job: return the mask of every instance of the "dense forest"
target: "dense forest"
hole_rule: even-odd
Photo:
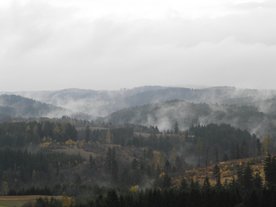
[[[164,176],[162,183],[162,185],[157,188],[142,190],[137,189],[139,188],[131,188],[129,192],[116,191],[111,189],[107,189],[104,191],[99,191],[91,198],[86,202],[75,204],[80,207],[107,207],[111,206],[118,207],[125,207],[129,206],[146,207],[156,206],[167,207],[176,207],[180,206],[195,207],[215,206],[222,207],[237,207],[235,206],[250,207],[275,206],[276,204],[275,196],[276,190],[276,176],[275,172],[276,166],[276,158],[269,155],[265,158],[263,165],[265,174],[264,179],[258,174],[254,174],[252,169],[249,163],[239,167],[236,178],[227,183],[228,182],[222,183],[221,180],[220,167],[216,164],[213,169],[213,176],[216,181],[214,185],[211,185],[208,177],[206,176],[203,183],[201,184],[196,180],[190,180],[182,179],[180,184],[176,187],[171,185],[169,177]],[[37,205],[47,206],[48,201],[38,200]],[[62,206],[57,202],[56,204],[50,206]]]
[[[212,200],[207,202],[215,206],[221,202],[226,202],[231,206],[240,203],[247,205],[248,197],[257,194],[261,206],[264,198],[274,192],[275,178],[274,179],[275,157],[266,155],[274,154],[274,140],[269,136],[261,138],[244,130],[238,129],[226,124],[195,125],[184,131],[180,129],[177,121],[173,121],[171,130],[161,131],[155,126],[149,127],[129,124],[117,126],[110,123],[84,121],[64,117],[60,119],[49,119],[45,118],[13,121],[0,123],[0,183],[2,195],[67,195],[76,198],[75,205],[94,206],[109,206],[110,199],[115,199],[116,206],[153,206],[157,205],[172,206],[184,205],[193,206],[192,202],[198,202],[197,206],[204,206],[207,198]],[[48,205],[46,201],[40,201],[40,205]],[[58,202],[52,202],[53,205],[62,205]],[[222,200],[214,200],[218,195]],[[249,192],[244,189],[255,189]],[[158,204],[162,199],[166,201]],[[225,165],[232,170],[226,169]]]

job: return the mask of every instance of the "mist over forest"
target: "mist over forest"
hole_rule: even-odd
[[[270,90],[242,89],[231,87],[217,87],[196,89],[155,86],[146,86],[130,89],[124,89],[117,91],[104,91],[73,89],[68,89],[56,91],[15,92],[0,96],[1,113],[7,117],[30,118],[42,117],[57,118],[64,116],[80,119],[109,122],[114,124],[121,125],[128,123],[146,126],[157,126],[161,131],[170,130],[175,122],[178,122],[180,130],[185,130],[194,125],[206,125],[212,123],[222,124],[223,123],[247,130],[260,136],[264,136],[268,134],[275,135],[276,99],[276,91]]]
[[[0,0],[0,207],[276,207],[276,201],[276,26],[276,0],[270,0],[49,0]]]
[[[269,197],[269,193],[274,193],[275,179],[274,175],[276,146],[276,91],[270,90],[240,89],[232,87],[190,88],[150,86],[114,91],[103,91],[76,89],[68,89],[56,91],[2,92],[0,98],[0,175],[0,195],[9,197],[29,195],[29,203],[24,202],[24,206],[32,205],[51,206],[119,206],[132,205],[152,207],[161,199],[169,205],[157,204],[161,206],[182,206],[184,202],[188,206],[198,206],[213,202],[214,206],[224,206],[225,202],[234,206],[238,204],[251,206],[251,197],[257,193],[260,206],[273,202]],[[212,201],[205,197],[210,192],[214,196]],[[200,200],[196,201],[192,198],[196,195]],[[218,199],[222,193],[226,198]],[[185,199],[175,203],[181,197]],[[151,200],[153,193],[156,197]],[[232,199],[226,200],[229,195]]]

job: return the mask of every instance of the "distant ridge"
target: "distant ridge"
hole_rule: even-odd
[[[181,100],[196,103],[223,103],[234,100],[243,99],[243,103],[247,98],[247,103],[243,104],[250,104],[256,100],[254,99],[271,99],[276,95],[275,91],[269,91],[265,92],[253,89],[238,89],[234,87],[229,87],[225,86],[196,89],[192,88],[176,87],[152,86],[144,86],[131,89],[125,89],[114,91],[95,90],[74,88],[55,91],[41,91],[19,92],[15,92],[14,94],[20,95],[31,99],[61,107],[76,113],[81,113],[89,115],[91,118],[104,117],[112,113],[122,109],[137,106],[154,103],[159,103],[174,100]]]
[[[16,95],[12,95],[2,94],[4,95],[0,95],[0,115],[2,118],[7,117],[19,117],[23,118],[38,117],[42,117],[46,116],[49,117],[53,117],[63,115],[61,114],[65,112],[65,110],[60,107],[44,103],[27,98],[20,96]]]

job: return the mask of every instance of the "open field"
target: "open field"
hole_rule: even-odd
[[[61,196],[47,196],[33,195],[30,195],[26,196],[0,196],[0,207],[20,207],[27,203],[33,203],[39,198],[47,198],[51,199],[52,198],[59,199],[63,199],[63,197]]]

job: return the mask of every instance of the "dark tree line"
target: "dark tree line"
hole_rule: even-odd
[[[86,126],[84,130],[84,132],[79,132],[80,136],[79,137],[88,141],[109,143],[121,145],[123,146],[127,144],[129,140],[133,138],[134,132],[133,127],[123,127],[111,128],[113,127],[106,129],[107,128],[101,129],[97,129],[91,130],[89,126]]]
[[[206,126],[195,126],[190,128],[188,132],[188,140],[194,144],[194,149],[193,151],[197,153],[200,158],[206,160],[201,160],[201,164],[211,161],[215,161],[216,162],[230,160],[257,156],[261,156],[261,147],[260,140],[254,134],[252,135],[247,131],[234,128],[229,125],[225,124],[218,125],[214,124],[210,124]]]
[[[154,149],[166,152],[168,152],[174,147],[172,146],[176,146],[183,143],[182,142],[178,137],[172,137],[164,135],[156,136],[158,135],[153,134],[148,137],[139,136],[135,136],[131,139],[128,140],[127,145],[138,147],[147,147],[151,149]]]
[[[60,153],[31,153],[27,151],[14,150],[8,149],[4,149],[0,151],[0,178],[1,194],[8,194],[10,191],[10,194],[20,194],[23,192],[28,193],[28,191],[33,192],[37,191],[41,192],[45,191],[39,187],[43,182],[44,184],[51,184],[52,180],[56,181],[59,177],[59,171],[64,170],[62,169],[72,168],[83,162],[83,158],[77,155],[68,155]],[[24,187],[27,183],[29,187],[28,189],[24,189]],[[32,187],[33,184],[38,187]]]
[[[46,121],[41,122],[18,122],[0,123],[0,145],[2,146],[17,147],[21,147],[30,143],[37,144],[41,142],[43,138],[47,137],[59,142],[67,141],[65,140],[70,139],[76,140],[77,136],[77,131],[73,125],[69,123],[62,123]]]
[[[241,166],[237,173],[237,179],[234,179],[230,182],[222,184],[221,181],[220,169],[218,165],[214,166],[213,173],[216,179],[216,185],[211,185],[208,177],[205,178],[203,184],[199,184],[197,180],[189,180],[183,179],[180,186],[178,188],[170,186],[171,184],[170,179],[166,174],[163,179],[163,184],[154,189],[146,190],[136,192],[120,193],[114,190],[98,195],[95,199],[91,200],[85,205],[82,204],[83,207],[126,207],[130,206],[141,207],[183,207],[187,206],[188,207],[272,207],[276,206],[276,189],[274,185],[275,184],[276,174],[274,172],[276,166],[275,157],[268,156],[264,162],[265,176],[265,183],[262,179],[259,174],[253,174],[250,164],[248,164]]]
[[[272,157],[271,155],[268,155],[264,161],[264,169],[266,181],[267,186],[272,189],[276,189],[276,157]]]
[[[8,192],[9,197],[10,196],[21,195],[45,195],[50,196],[48,195],[53,195],[53,192],[47,187],[39,188],[41,187],[30,187],[30,188],[17,190],[13,189]]]
[[[272,207],[276,205],[276,201],[275,196],[276,191],[264,189],[257,193],[258,192],[253,191],[245,196],[234,190],[228,189],[218,190],[213,188],[209,188],[205,187],[204,189],[193,189],[189,191],[173,190],[149,190],[135,194],[119,195],[114,191],[110,191],[104,196],[99,196],[94,200],[89,202],[86,206],[93,207],[127,207],[131,206],[140,207]]]
[[[108,174],[110,174],[111,177],[113,181],[117,181],[118,177],[118,165],[116,157],[116,152],[115,148],[108,148],[108,149],[105,160],[105,168]]]

